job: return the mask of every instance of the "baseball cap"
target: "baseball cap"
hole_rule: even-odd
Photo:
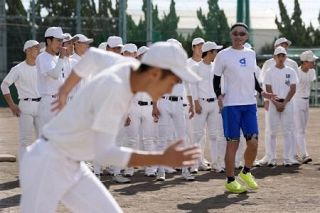
[[[70,42],[68,41],[75,42],[79,40],[79,37],[76,36],[72,37],[71,34],[67,33],[65,33],[63,34],[64,38],[63,39],[63,43],[66,42]]]
[[[98,48],[104,50],[106,50],[107,44],[107,42],[103,42],[99,44]]]
[[[304,51],[300,56],[300,60],[303,61],[313,62],[319,58],[320,57],[318,57],[315,55],[314,54],[311,50],[306,50],[308,51]]]
[[[64,39],[64,37],[63,32],[61,27],[49,27],[45,32],[45,37],[53,37],[59,39]]]
[[[217,45],[215,42],[207,41],[209,42],[205,42],[203,45],[201,50],[203,51],[201,52],[207,52],[207,51],[220,49],[224,46],[220,45]]]
[[[195,38],[192,40],[192,46],[197,45],[201,43],[205,43],[204,39],[199,37]]]
[[[168,42],[157,42],[150,46],[149,50],[142,56],[141,63],[144,64],[155,67],[159,67],[159,68],[171,70],[173,73],[184,81],[189,82],[196,82],[202,79],[188,67],[187,62],[187,55],[184,49],[178,45]]]
[[[137,56],[139,56],[146,53],[149,49],[149,48],[145,46],[141,46],[137,51]]]
[[[122,38],[117,36],[109,36],[107,40],[107,45],[111,48],[119,47],[123,47],[123,45]]]
[[[91,43],[94,41],[92,38],[88,38],[88,37],[82,34],[77,34],[73,37],[77,37],[80,39],[76,42],[86,43],[90,44]]]
[[[27,49],[34,46],[39,45],[40,48],[39,42],[35,40],[29,40],[25,42],[24,45],[23,50],[25,53],[26,49]]]
[[[121,51],[122,53],[126,51],[132,53],[137,52],[137,46],[136,45],[132,43],[127,43],[129,44],[126,44],[123,46]]]
[[[167,42],[172,43],[173,43],[180,46],[181,48],[182,46],[181,42],[180,42],[177,40],[173,38],[171,38],[167,40]]]
[[[274,55],[284,54],[287,55],[287,53],[284,47],[279,46],[279,47],[276,48],[274,52]]]
[[[282,38],[279,38],[275,41],[274,46],[278,46],[279,45],[282,43],[287,43],[288,45],[289,46],[290,46],[292,42],[284,37],[280,37]]]

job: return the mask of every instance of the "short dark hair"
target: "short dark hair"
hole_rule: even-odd
[[[47,38],[48,39],[50,39],[52,41],[54,37],[52,36],[48,37],[45,37],[45,45],[48,46]]]
[[[213,49],[202,53],[202,57],[203,59],[206,55],[207,57],[207,55],[210,51],[212,53],[216,50]]]
[[[162,72],[161,80],[162,78],[163,80],[166,76],[171,75],[175,75],[171,70],[167,69],[160,68]],[[147,65],[142,63],[139,68],[138,71],[138,72],[143,73],[141,72],[145,72],[152,68],[154,66]]]
[[[239,26],[245,28],[248,32],[249,30],[248,26],[244,23],[240,22],[236,22],[238,23],[233,24],[230,29],[231,32],[234,28]]]

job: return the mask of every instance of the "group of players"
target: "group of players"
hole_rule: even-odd
[[[284,166],[300,163],[307,163],[312,160],[306,151],[305,132],[308,119],[308,112],[311,81],[316,79],[314,64],[317,57],[310,51],[303,52],[300,57],[302,66],[287,57],[287,49],[292,42],[284,38],[277,39],[274,45],[275,49],[273,58],[265,62],[261,70],[257,67],[255,52],[245,44],[248,34],[247,26],[240,22],[231,27],[230,35],[232,46],[222,50],[222,46],[210,41],[204,41],[201,37],[192,40],[192,57],[183,62],[200,78],[196,82],[188,81],[175,73],[180,79],[170,93],[158,92],[157,96],[142,92],[135,93],[121,119],[119,129],[115,120],[108,120],[105,127],[122,149],[145,150],[149,153],[162,151],[176,145],[175,141],[180,140],[189,145],[196,144],[202,152],[195,164],[180,166],[182,176],[185,180],[192,181],[199,170],[213,170],[217,172],[226,173],[227,179],[225,186],[229,192],[240,193],[259,188],[250,171],[253,165],[276,166],[276,143],[277,129],[280,124],[284,134]],[[27,147],[33,141],[33,126],[36,131],[36,135],[44,141],[61,140],[57,132],[51,131],[46,123],[60,124],[61,133],[75,122],[79,122],[77,129],[71,129],[78,132],[85,131],[81,125],[83,115],[77,113],[82,113],[86,106],[73,104],[73,116],[66,119],[55,119],[65,105],[70,105],[75,97],[87,95],[82,101],[91,102],[96,95],[103,93],[121,93],[110,86],[109,91],[94,91],[98,94],[85,94],[86,88],[99,78],[105,70],[113,70],[118,65],[129,64],[133,67],[140,66],[134,58],[141,60],[142,65],[164,68],[170,68],[179,65],[179,55],[173,55],[167,61],[160,48],[149,52],[149,47],[143,46],[138,49],[136,45],[131,43],[123,45],[121,37],[111,36],[97,48],[88,48],[93,40],[81,34],[72,35],[62,32],[61,27],[49,27],[45,33],[45,48],[40,54],[40,44],[34,40],[26,41],[23,50],[26,54],[26,60],[11,69],[1,85],[1,89],[12,112],[19,117],[20,139],[19,156],[22,160]],[[128,184],[135,171],[134,163],[129,166],[118,158],[115,151],[111,156],[119,161],[108,158],[107,166],[105,159],[101,161],[99,157],[85,156],[80,159],[92,163],[94,174],[100,178],[105,166],[115,182]],[[258,135],[256,101],[254,89],[264,97],[266,122],[265,155],[261,160],[256,160]],[[154,177],[159,181],[165,181],[167,173],[177,172],[175,167],[167,167],[168,163],[163,164],[151,162],[144,163],[145,176]],[[114,105],[127,97],[111,95],[107,103],[99,102],[107,108],[95,113],[103,117],[100,111],[110,114],[118,114],[122,106]],[[19,106],[12,101],[9,86],[14,83],[17,88],[19,97]],[[183,50],[181,43],[173,38],[164,42]],[[91,148],[74,143],[74,155],[81,154],[80,149]],[[234,167],[242,167],[239,178],[242,182],[237,181],[234,174]],[[210,161],[205,158],[207,140],[209,144]],[[92,121],[95,128],[102,124],[102,118]],[[141,81],[141,87],[146,83]]]

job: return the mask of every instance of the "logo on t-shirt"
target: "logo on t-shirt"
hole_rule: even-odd
[[[291,82],[290,81],[290,77],[291,75],[290,74],[286,74],[286,78],[285,83],[287,86],[290,86]]]
[[[246,58],[243,58],[239,60],[240,66],[246,66]]]

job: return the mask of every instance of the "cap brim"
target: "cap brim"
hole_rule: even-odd
[[[202,43],[202,44],[206,42],[201,42],[203,41],[199,42],[192,43],[192,46],[197,45]]]
[[[186,82],[194,83],[200,81],[201,79],[201,77],[196,74],[192,69],[186,66],[187,67],[179,67],[173,68],[171,69],[173,73],[177,76],[182,80]]]

